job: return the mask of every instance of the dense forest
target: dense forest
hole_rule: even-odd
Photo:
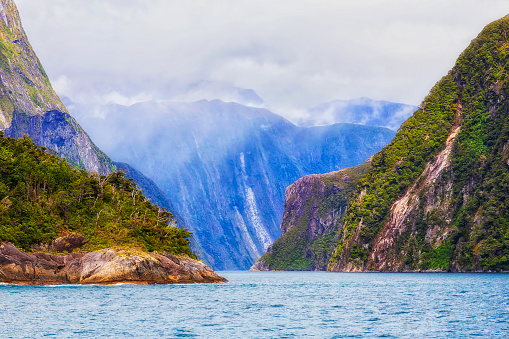
[[[123,247],[136,248],[146,251],[166,251],[173,254],[186,254],[195,258],[189,247],[191,233],[186,229],[178,228],[171,213],[151,203],[131,179],[125,178],[123,172],[119,171],[106,175],[91,174],[73,167],[63,159],[58,157],[54,151],[38,146],[25,136],[17,140],[6,137],[0,131],[0,240],[10,242],[24,250],[31,250],[34,245],[48,243],[60,236],[73,232],[83,235],[87,239],[81,250],[90,251],[108,247]]]
[[[370,171],[362,178],[350,203],[338,245],[330,265],[336,270],[352,269],[415,270],[431,269],[468,271],[487,270],[509,270],[509,174],[508,159],[509,122],[508,111],[509,84],[507,80],[509,72],[509,18],[505,17],[487,26],[461,55],[453,69],[437,83],[420,107],[401,127],[393,141],[374,157]],[[426,180],[425,170],[438,158],[453,130],[457,131],[451,153],[443,163],[447,166],[438,180],[429,185]],[[405,206],[410,209],[404,222],[398,229],[388,230],[392,218],[397,218],[394,209],[405,195],[410,198]],[[391,244],[384,247],[384,253],[376,252],[375,247],[385,241],[383,234],[392,234]]]

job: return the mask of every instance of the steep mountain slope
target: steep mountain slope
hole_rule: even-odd
[[[39,60],[30,45],[24,31],[14,2],[10,0],[0,0],[0,130],[4,131],[5,135],[18,139],[27,134],[37,144],[54,150],[61,156],[78,168],[102,174],[110,173],[115,167],[110,158],[97,148],[74,118],[70,116],[63,104],[55,93]],[[155,184],[127,164],[117,164],[119,168],[125,169],[127,177],[133,178],[146,193],[150,200],[161,207],[165,207],[175,215],[179,225],[184,226],[183,220],[173,208],[170,202]]]
[[[114,158],[132,164],[156,183],[170,199],[193,233],[194,251],[217,269],[248,269],[280,234],[279,226],[283,212],[284,189],[302,175],[328,172],[362,163],[371,155],[382,148],[395,133],[388,129],[346,124],[308,128],[297,127],[281,117],[266,110],[237,104],[203,100],[195,103],[147,102],[126,107],[117,105],[103,107],[100,117],[73,111],[79,122],[88,129],[98,145]]]
[[[15,3],[11,0],[0,0],[0,130],[4,131],[7,136],[18,138],[27,133],[37,144],[56,150],[58,154],[64,157],[76,166],[85,169],[90,172],[109,173],[112,169],[111,160],[97,148],[83,130],[69,114],[52,88],[48,78],[39,60],[32,49],[23,28]]]
[[[144,196],[148,198],[151,203],[155,204],[161,208],[165,208],[167,211],[171,212],[177,223],[180,228],[185,228],[185,221],[175,209],[172,203],[168,198],[164,192],[159,188],[155,182],[147,177],[142,173],[130,165],[126,163],[113,162],[113,164],[117,169],[124,172],[126,178],[132,179],[143,192]]]
[[[308,117],[298,122],[300,126],[315,126],[328,125],[336,123],[351,123],[390,128],[396,131],[400,126],[417,108],[415,106],[385,101],[379,101],[366,98],[358,98],[350,100],[337,100],[321,104],[308,110]]]
[[[339,236],[339,241],[329,268],[334,271],[355,271],[364,270],[387,271],[424,270],[430,269],[460,271],[509,270],[509,101],[509,15],[487,26],[460,56],[452,70],[438,82],[413,116],[404,123],[393,141],[373,158],[371,170],[361,180],[353,196]]]
[[[335,237],[342,226],[342,220],[346,213],[350,195],[354,190],[361,176],[365,174],[370,166],[369,161],[361,165],[321,175],[309,175],[301,178],[287,188],[285,192],[285,208],[281,225],[282,235],[271,245],[267,251],[255,264],[251,269],[256,271],[277,270],[326,270],[329,261],[338,239]]]

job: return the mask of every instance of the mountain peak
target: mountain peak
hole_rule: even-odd
[[[0,87],[0,124],[3,130],[10,126],[14,111],[31,115],[39,115],[52,110],[57,110],[61,112],[67,111],[54,91],[44,70],[38,58],[34,52],[23,29],[18,11],[15,4],[12,0],[0,0],[0,76],[2,80]]]

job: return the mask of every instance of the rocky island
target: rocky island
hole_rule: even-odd
[[[186,229],[177,227],[172,214],[151,203],[133,181],[124,177],[122,172],[114,172],[104,176],[75,169],[67,162],[35,144],[27,136],[17,140],[6,137],[0,132],[0,254],[0,282],[19,284],[111,284],[118,283],[159,284],[213,282],[227,282],[200,261],[196,260],[196,256],[189,248],[189,238],[192,234]]]
[[[111,284],[122,283],[145,284],[200,283],[215,283],[226,282],[227,280],[219,276],[211,269],[203,263],[188,256],[177,256],[165,252],[161,254],[144,252],[136,249],[108,248],[91,252],[82,252],[59,255],[43,252],[27,253],[19,249],[10,243],[4,242],[0,247],[0,282],[15,284],[37,285],[44,284]]]

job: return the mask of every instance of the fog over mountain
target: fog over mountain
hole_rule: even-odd
[[[298,0],[218,1],[112,0],[107,1],[17,0],[25,28],[58,94],[70,97],[77,102],[110,102],[126,105],[149,100],[193,101],[201,99],[221,99],[225,101],[235,101],[216,94],[217,89],[226,86],[254,89],[265,101],[265,107],[294,122],[308,111],[304,109],[337,99],[342,100],[364,96],[376,99],[417,105],[437,79],[450,68],[461,51],[484,25],[507,11],[507,0],[435,0],[419,1],[397,0],[316,1]],[[197,96],[196,84],[209,83],[200,89]]]
[[[337,100],[321,104],[308,110],[306,115],[298,121],[299,125],[304,126],[322,126],[337,123],[350,123],[389,128],[396,131],[399,127],[418,107],[415,106],[384,101],[378,101],[367,98],[358,98],[350,100]]]
[[[172,202],[174,207],[194,234],[193,240],[196,253],[216,269],[247,269],[264,253],[267,248],[280,234],[280,226],[284,205],[283,200],[286,187],[301,176],[312,173],[322,173],[362,163],[389,142],[395,132],[385,128],[348,124],[336,124],[318,127],[298,127],[287,120],[267,110],[218,100],[187,103],[177,103],[166,101],[152,101],[126,106],[112,104],[95,108],[95,114],[90,114],[89,107],[67,101],[67,107],[100,147],[116,161],[128,163],[154,181]]]

